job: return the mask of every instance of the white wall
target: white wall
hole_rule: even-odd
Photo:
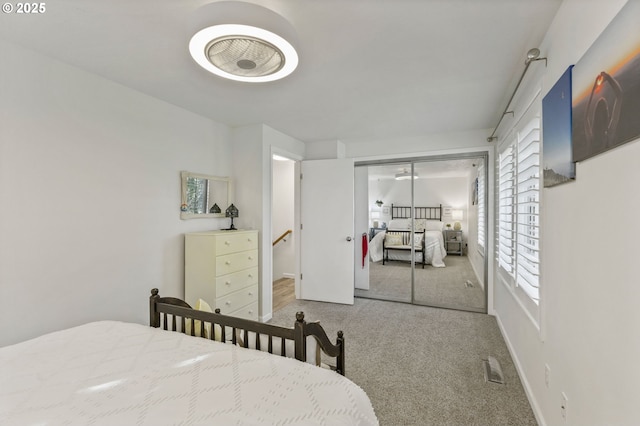
[[[230,174],[230,130],[224,126],[88,73],[4,42],[0,42],[4,65],[0,69],[0,115],[0,196],[3,202],[0,214],[0,346],[92,320],[109,319],[148,323],[148,292],[155,286],[165,295],[183,297],[183,232],[220,228],[220,219],[179,220],[181,170],[225,176]]]
[[[635,267],[638,256],[637,242],[640,237],[640,223],[635,215],[640,209],[637,184],[640,179],[640,141],[637,140],[577,164],[575,182],[543,190],[541,208],[541,286],[542,330],[538,330],[524,313],[508,289],[499,282],[495,282],[495,308],[500,325],[514,357],[540,423],[548,425],[636,425],[640,420],[640,399],[638,395],[640,347],[640,288]],[[542,95],[546,94],[568,66],[577,62],[622,7],[626,1],[564,0],[540,49],[549,59],[547,68],[535,64],[536,70],[519,99],[526,98],[536,85],[542,86]],[[569,399],[566,422],[562,419],[560,407],[562,391]],[[626,12],[631,17],[640,17],[640,1],[630,0],[635,10]],[[549,387],[545,385],[545,363],[551,368]]]
[[[461,223],[465,241],[468,235],[468,211],[469,191],[468,178],[464,177],[434,178],[430,177],[424,178],[422,177],[414,181],[415,206],[447,206],[463,210],[464,214]],[[374,179],[369,182],[369,198],[371,205],[378,199],[382,200],[386,206],[396,205],[411,206],[411,180],[398,181],[394,179]],[[381,221],[389,223],[391,216],[381,215]],[[453,224],[451,217],[443,217],[443,222]]]
[[[260,319],[267,322],[272,316],[272,241],[270,237],[272,233],[272,154],[276,151],[290,158],[298,160],[304,158],[305,152],[305,144],[265,125],[259,124],[234,128],[232,134],[233,142],[233,159],[232,163],[237,205],[240,212],[240,216],[237,222],[242,228],[258,229],[260,241],[259,269],[260,275]]]
[[[272,225],[272,231],[271,238],[272,242],[281,236],[287,230],[294,231],[273,247],[273,263],[272,280],[274,281],[285,277],[292,278],[295,276],[296,259],[295,252],[295,240],[298,233],[295,228],[295,218],[294,214],[295,204],[294,171],[295,161],[279,161],[273,160],[272,164],[273,170]]]
[[[345,158],[345,151],[346,149],[345,144],[338,140],[329,140],[327,141],[310,141],[305,143],[306,149],[305,154],[305,158],[309,160],[330,159]]]
[[[459,153],[489,149],[486,141],[487,135],[491,130],[475,130],[474,131],[454,132],[439,134],[427,134],[404,138],[387,138],[389,139],[350,141],[345,144],[345,155],[350,158],[365,159],[376,159],[412,157],[418,157],[422,155],[433,155]]]

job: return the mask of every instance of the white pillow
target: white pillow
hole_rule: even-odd
[[[410,229],[410,219],[392,219],[389,223],[388,227],[387,228],[391,230],[406,230]]]
[[[425,230],[428,231],[442,231],[444,223],[440,221],[428,220],[427,219],[425,226]]]
[[[415,219],[414,222],[414,231],[421,231],[425,229],[427,220],[425,219]]]
[[[211,332],[211,323],[205,323],[204,331],[206,335],[201,336],[201,320],[194,320],[194,335],[198,337],[204,337],[210,340]],[[202,299],[198,299],[195,305],[194,309],[199,310],[205,312],[213,313],[212,309],[208,303]],[[221,341],[221,327],[216,324],[215,327],[215,332],[214,339],[217,341]],[[186,334],[191,335],[191,321],[186,319]],[[229,341],[232,339],[228,336],[227,340]],[[229,336],[230,332],[226,334]]]
[[[403,237],[401,233],[386,232],[385,235],[385,245],[386,247],[403,245]]]

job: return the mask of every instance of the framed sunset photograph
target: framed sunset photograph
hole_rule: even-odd
[[[574,67],[573,72],[573,124],[572,128],[573,148],[573,161],[582,161],[633,140],[640,136],[640,65],[640,32],[638,28],[638,17],[640,13],[639,2],[629,2],[621,10],[615,18]]]

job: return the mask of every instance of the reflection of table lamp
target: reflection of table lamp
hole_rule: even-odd
[[[379,227],[379,223],[378,220],[380,217],[380,212],[372,212],[371,215],[373,226],[374,228],[378,228]]]
[[[461,225],[459,221],[463,219],[463,211],[461,210],[452,210],[451,216],[452,220],[456,221],[454,224],[454,230],[461,230]]]
[[[227,230],[236,230],[235,225],[234,227],[233,220],[234,218],[239,216],[239,212],[237,208],[232,204],[226,209],[225,213],[225,217],[230,217],[231,219],[231,223],[230,228],[226,229]]]
[[[221,213],[221,209],[220,208],[217,204],[218,203],[214,203],[214,205],[210,208],[209,213]]]

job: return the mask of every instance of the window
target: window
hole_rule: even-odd
[[[539,252],[540,170],[540,109],[534,101],[528,112],[520,119],[502,145],[498,148],[498,207],[497,261],[502,278],[513,287],[515,292],[531,314],[535,314],[539,303]]]
[[[481,252],[484,253],[486,229],[485,228],[485,163],[483,159],[478,165],[477,174],[477,208],[478,246]]]

